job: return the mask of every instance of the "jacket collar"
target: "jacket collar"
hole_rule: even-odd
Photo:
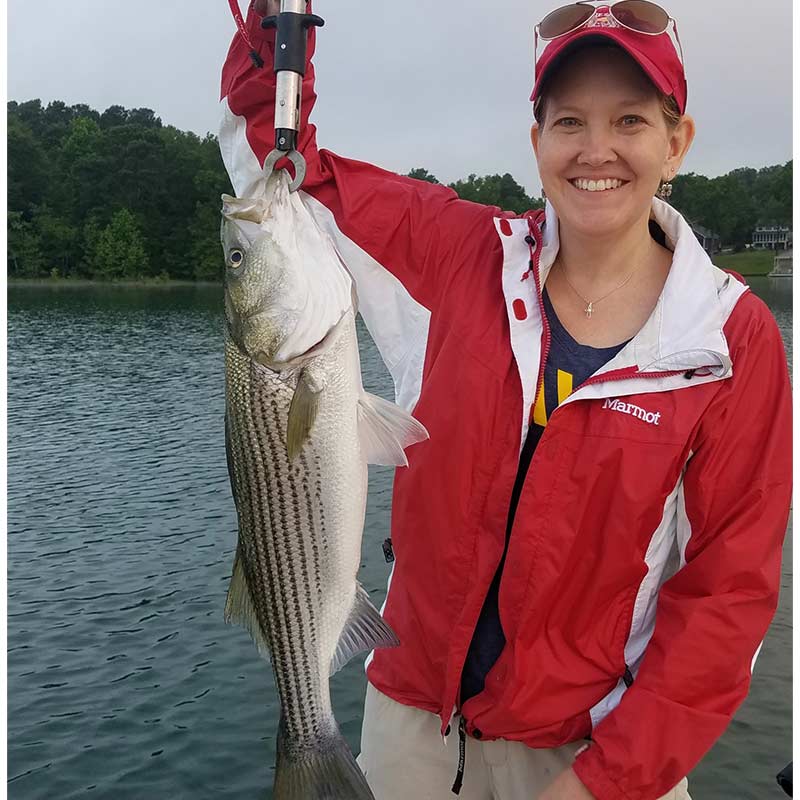
[[[683,216],[666,202],[654,197],[650,215],[664,231],[668,246],[673,252],[672,265],[655,309],[641,330],[615,358],[606,365],[603,372],[638,367],[638,372],[656,372],[677,370],[708,369],[717,377],[727,377],[732,368],[728,345],[723,328],[734,306],[747,287],[727,273],[714,266]],[[539,260],[540,278],[543,286],[559,250],[559,220],[550,201],[546,202],[542,247]]]

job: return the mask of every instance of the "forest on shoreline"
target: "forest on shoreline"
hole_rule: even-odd
[[[150,108],[127,109],[114,105],[100,113],[83,104],[69,106],[56,100],[44,106],[39,100],[8,103],[8,278],[13,279],[63,278],[101,280],[147,280],[218,281],[222,276],[219,220],[220,194],[232,190],[221,159],[215,135],[200,136],[165,125]],[[723,246],[740,250],[750,241],[754,227],[765,224],[792,225],[792,160],[784,164],[755,169],[743,166],[715,179],[692,173],[676,177],[670,203],[690,220],[720,235]],[[543,198],[531,198],[510,174],[471,176],[448,185],[462,198],[519,212],[544,206]],[[410,171],[409,177],[439,183],[435,176],[422,167]]]

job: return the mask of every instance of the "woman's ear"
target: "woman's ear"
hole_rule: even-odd
[[[531,140],[534,152],[538,161],[539,136],[540,134],[539,122],[534,122],[531,129]]]
[[[667,161],[667,165],[672,169],[673,174],[678,171],[692,143],[695,136],[696,130],[694,119],[688,115],[683,115],[675,129],[671,132],[669,142],[669,151]]]

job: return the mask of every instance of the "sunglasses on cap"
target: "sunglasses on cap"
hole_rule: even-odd
[[[571,33],[582,27],[592,23],[591,27],[622,27],[638,33],[658,37],[667,31],[671,21],[678,46],[681,63],[684,63],[682,48],[678,35],[676,21],[662,7],[648,0],[620,0],[614,3],[605,2],[597,7],[591,2],[579,2],[558,8],[547,15],[534,29],[535,39],[535,61],[538,61],[538,40],[549,41]]]

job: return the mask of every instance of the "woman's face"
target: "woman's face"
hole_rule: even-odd
[[[548,88],[546,111],[542,126],[535,124],[532,131],[532,141],[545,194],[556,210],[561,224],[578,234],[609,237],[647,219],[654,196],[662,179],[667,180],[676,173],[694,135],[694,125],[686,116],[673,132],[667,126],[655,88],[633,60],[618,48],[590,47],[576,52],[558,71]],[[622,183],[601,191],[591,191],[578,185],[581,180],[611,179]]]

